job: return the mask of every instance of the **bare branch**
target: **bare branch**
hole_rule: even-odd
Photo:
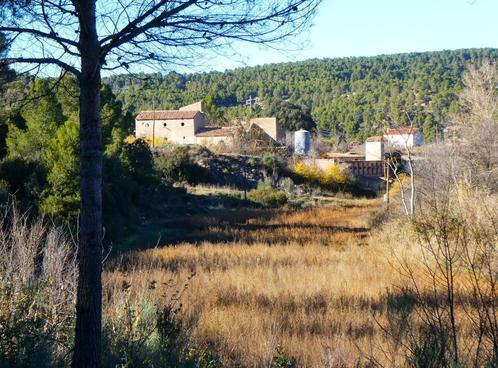
[[[60,36],[56,32],[48,33],[44,32],[34,29],[27,28],[9,27],[0,27],[0,32],[4,32],[8,33],[9,32],[20,34],[24,33],[29,34],[58,42],[60,44],[65,44],[76,47],[78,46],[77,42]]]
[[[0,61],[0,64],[9,65],[18,63],[35,64],[49,64],[56,65],[73,74],[78,78],[80,74],[80,71],[74,67],[58,59],[52,58],[25,58],[19,57],[17,58],[8,58]]]

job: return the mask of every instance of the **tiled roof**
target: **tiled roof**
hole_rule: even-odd
[[[397,128],[393,129],[387,129],[386,133],[384,134],[389,135],[397,135],[414,134],[418,133],[419,129],[417,128]]]
[[[204,127],[202,130],[196,133],[196,137],[221,137],[228,136],[232,133],[232,129],[225,127]]]
[[[189,119],[194,119],[195,116],[201,112],[197,111],[188,111],[170,110],[162,111],[141,111],[136,118],[136,120],[168,120]]]

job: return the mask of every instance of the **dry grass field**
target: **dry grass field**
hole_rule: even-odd
[[[106,275],[107,289],[119,288],[125,280],[137,294],[145,293],[152,281],[159,285],[173,281],[181,288],[191,273],[196,272],[182,295],[181,318],[192,341],[201,346],[216,350],[225,364],[238,363],[244,366],[269,366],[277,345],[281,345],[285,353],[296,358],[301,366],[318,367],[353,361],[360,354],[355,344],[366,345],[378,331],[372,317],[387,289],[397,282],[398,276],[391,271],[385,255],[388,250],[368,245],[370,237],[368,224],[373,212],[379,208],[379,201],[365,200],[352,203],[347,201],[328,207],[303,210],[250,210],[220,215],[177,219],[186,232],[191,221],[193,231],[184,235],[193,241],[129,254],[114,264]]]
[[[296,359],[300,367],[351,367],[363,356],[373,354],[378,355],[391,349],[379,325],[386,325],[386,295],[389,290],[396,291],[406,283],[396,268],[399,259],[417,259],[416,250],[408,246],[410,233],[393,225],[389,231],[379,232],[368,227],[382,203],[378,200],[343,200],[330,206],[303,210],[254,210],[222,211],[203,216],[195,216],[177,219],[178,226],[186,231],[185,238],[190,241],[126,254],[109,264],[105,275],[107,295],[114,297],[123,284],[130,285],[129,292],[139,299],[154,292],[158,299],[167,299],[179,291],[181,307],[179,314],[189,344],[216,352],[226,367],[236,364],[246,367],[270,367],[276,346],[281,346],[284,353]]]

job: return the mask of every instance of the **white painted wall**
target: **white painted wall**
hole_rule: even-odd
[[[365,144],[365,160],[368,161],[379,161],[384,159],[384,143],[380,141],[375,141],[371,142],[367,141]]]
[[[390,146],[403,148],[406,147],[411,148],[414,146],[419,146],[424,144],[424,139],[422,134],[423,133],[419,132],[415,134],[399,134],[383,135],[387,142]]]

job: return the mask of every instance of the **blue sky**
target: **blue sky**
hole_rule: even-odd
[[[240,55],[233,57],[217,57],[208,61],[204,67],[207,71],[212,69],[221,70],[250,65],[255,65],[276,62],[296,61],[312,58],[362,56],[418,51],[432,51],[448,49],[487,47],[498,48],[498,0],[323,0],[314,21],[314,25],[306,34],[286,45],[278,45],[283,49],[297,49],[298,51],[273,50],[250,45],[235,45],[235,50]],[[305,45],[301,49],[294,44]]]

